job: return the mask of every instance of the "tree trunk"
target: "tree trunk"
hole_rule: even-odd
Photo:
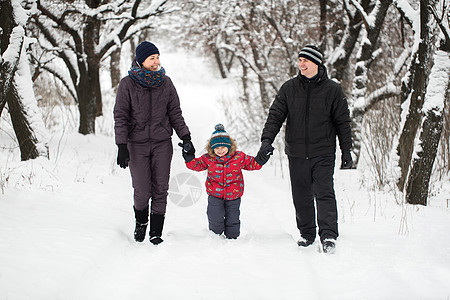
[[[319,36],[320,44],[320,48],[325,52],[327,48],[327,42],[326,38],[327,34],[327,1],[329,0],[319,0],[320,8],[320,38]]]
[[[269,97],[269,93],[267,89],[267,83],[262,76],[258,75],[258,80],[261,97],[261,100],[263,108],[267,112],[269,108],[271,103],[271,99]]]
[[[97,102],[93,99],[96,99],[96,90],[93,86],[99,80],[95,81],[96,80],[90,76],[96,75],[94,74],[90,74],[86,71],[82,73],[80,72],[80,77],[79,83],[77,87],[77,96],[79,100],[78,106],[80,115],[79,133],[86,135],[89,134],[95,133],[95,120],[97,113]],[[97,73],[98,76],[98,70]]]
[[[102,115],[102,101],[100,85],[100,78],[99,74],[100,66],[100,59],[95,51],[95,47],[98,43],[99,39],[100,21],[89,16],[85,21],[86,23],[84,30],[84,49],[87,59],[83,60],[79,60],[79,81],[77,85],[77,95],[79,103],[80,120],[79,133],[84,134],[90,134],[95,133],[95,117]]]
[[[16,54],[14,55],[15,59],[14,60],[4,61],[2,59],[0,66],[0,116],[6,104],[6,98],[9,93],[12,84],[13,78],[18,62],[20,55],[20,50],[22,47],[22,43],[16,46]],[[13,30],[15,26],[15,22],[13,18],[13,9],[11,5],[11,1],[4,1],[0,7],[0,57],[4,54],[10,44],[10,37]],[[16,32],[19,33],[24,34],[24,30]]]
[[[19,146],[21,153],[21,159],[23,161],[36,158],[40,156],[44,156],[48,158],[48,147],[46,143],[42,141],[45,136],[45,128],[34,96],[29,65],[23,45],[25,36],[25,26],[28,19],[24,20],[22,19],[18,20],[14,19],[18,14],[17,9],[22,10],[22,7],[12,6],[10,1],[3,1],[1,8],[1,51],[2,56],[8,50],[7,60],[2,62],[0,70],[1,70],[0,94],[1,98],[0,108],[3,109],[6,102],[8,105],[8,109],[14,130]]]
[[[442,112],[437,114],[432,110],[425,118],[423,125],[423,130],[420,136],[420,141],[423,149],[418,153],[418,157],[413,160],[413,165],[410,173],[408,177],[408,182],[406,190],[406,198],[408,203],[413,204],[427,205],[428,191],[430,178],[438,146],[442,131]]]
[[[121,58],[121,48],[118,47],[118,48],[111,53],[110,62],[110,67],[111,85],[115,92],[116,92],[119,82],[120,84],[121,76],[120,68]]]
[[[39,157],[39,152],[36,146],[38,142],[31,128],[27,118],[28,117],[26,113],[17,90],[17,89],[13,83],[6,99],[8,106],[9,112],[16,137],[18,142],[21,153],[21,160],[24,161],[35,158]]]
[[[243,72],[241,80],[242,80],[242,84],[243,96],[242,100],[246,103],[249,103],[250,100],[248,78],[248,68],[245,63],[241,58],[240,61],[242,68],[242,72]]]
[[[228,71],[222,58],[220,54],[220,50],[214,47],[214,48],[212,51],[213,53],[218,67],[222,78],[224,79],[227,78]]]
[[[415,204],[427,205],[428,191],[430,178],[438,147],[442,132],[443,126],[444,103],[449,94],[450,82],[448,78],[450,72],[449,63],[450,65],[449,53],[442,51],[438,51],[435,55],[434,66],[430,75],[430,82],[427,88],[427,93],[425,97],[425,106],[431,106],[426,113],[419,140],[420,140],[421,150],[417,153],[417,157],[413,161],[413,165],[408,177],[406,192],[406,198],[408,203]]]
[[[399,163],[401,174],[398,183],[399,191],[403,191],[409,170],[414,146],[414,142],[419,127],[422,121],[422,111],[427,83],[428,76],[429,60],[431,48],[430,33],[428,25],[429,20],[428,5],[428,0],[420,0],[420,41],[417,52],[413,57],[410,69],[411,85],[414,88],[411,93],[408,93],[408,87],[403,86],[403,102],[409,98],[409,110],[399,140],[399,144],[397,150],[399,157]]]

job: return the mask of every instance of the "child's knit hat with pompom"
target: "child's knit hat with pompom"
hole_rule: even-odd
[[[229,134],[225,131],[224,126],[225,125],[219,124],[215,125],[215,130],[212,135],[210,141],[210,145],[213,150],[218,147],[219,147],[223,146],[228,148],[228,150],[231,146],[231,142]]]

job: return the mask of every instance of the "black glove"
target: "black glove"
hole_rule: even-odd
[[[273,143],[268,139],[264,139],[261,144],[260,150],[269,155],[272,155],[274,150],[274,149],[271,144]]]
[[[178,144],[182,149],[182,155],[185,161],[188,162],[194,159],[195,157],[195,149],[191,141],[191,139],[190,135],[186,135],[182,137],[183,142]]]
[[[272,156],[274,149],[269,140],[264,140],[255,158],[256,162],[262,166],[263,165],[269,160],[271,154]]]
[[[353,164],[353,163],[350,151],[344,151],[342,152],[341,161],[341,169],[351,169]]]
[[[118,150],[117,163],[120,167],[126,169],[124,168],[128,167],[129,157],[129,152],[126,144],[119,144],[118,146]]]

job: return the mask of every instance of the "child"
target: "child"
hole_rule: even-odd
[[[240,234],[240,212],[239,208],[244,189],[244,183],[242,169],[249,170],[259,170],[268,160],[273,151],[273,147],[259,151],[256,157],[249,156],[242,152],[236,150],[237,147],[235,142],[225,130],[223,124],[217,124],[215,129],[206,147],[208,152],[197,159],[194,154],[188,154],[189,149],[183,148],[182,154],[188,168],[195,171],[199,171],[208,170],[206,182],[206,189],[208,196],[208,202],[207,213],[209,224],[209,229],[220,236],[223,232],[228,239],[236,239]]]

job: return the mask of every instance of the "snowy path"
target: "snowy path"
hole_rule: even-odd
[[[169,201],[164,234],[165,242],[156,248],[148,242],[137,244],[131,239],[134,226],[131,197],[132,193],[129,172],[115,166],[116,150],[112,136],[67,134],[61,144],[64,150],[57,165],[53,161],[37,160],[31,163],[7,161],[3,151],[0,159],[1,175],[10,174],[4,194],[0,194],[0,300],[27,299],[212,299],[448,299],[450,295],[450,245],[442,243],[449,238],[450,210],[441,207],[409,208],[405,212],[408,234],[398,235],[402,217],[402,207],[396,205],[392,195],[359,190],[358,172],[336,170],[335,176],[341,233],[335,256],[319,253],[319,242],[306,249],[299,249],[295,243],[298,238],[288,180],[281,177],[271,162],[260,171],[245,173],[246,188],[241,207],[242,235],[236,240],[226,240],[207,232],[205,191],[197,203],[188,207],[181,207]],[[199,154],[216,123],[223,122],[217,99],[230,89],[225,82],[211,77],[203,60],[189,60],[195,66],[197,77],[188,75],[192,71],[183,65],[185,58],[169,53],[167,67],[170,76],[174,68],[180,72],[171,76],[179,92],[185,117],[190,128]],[[172,176],[189,171],[185,168],[175,137]],[[203,184],[205,173],[194,173]],[[58,141],[54,140],[51,148],[56,152]]]

